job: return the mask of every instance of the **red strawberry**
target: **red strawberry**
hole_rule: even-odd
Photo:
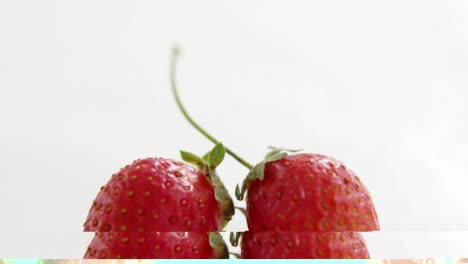
[[[241,249],[242,250],[241,257],[245,259],[339,259],[344,258],[361,259],[365,259],[369,258],[369,254],[364,239],[359,233],[349,232],[254,232],[248,231],[243,234]]]
[[[211,159],[206,162],[200,158],[198,165],[204,168],[204,171],[187,165],[181,162],[162,158],[149,158],[138,160],[127,166],[113,176],[106,185],[101,188],[90,210],[84,226],[84,231],[103,232],[137,232],[158,231],[162,232],[175,231],[190,231],[199,232],[220,231],[226,222],[230,220],[233,214],[233,205],[231,200],[214,169],[221,161],[224,156],[224,148],[218,144],[212,151]],[[182,156],[192,158],[197,156],[183,151]]]
[[[247,222],[250,231],[370,231],[379,230],[379,225],[377,215],[369,193],[356,174],[335,159],[320,154],[297,154],[288,156],[280,151],[274,151],[266,160],[253,168],[245,181],[241,193],[237,187],[236,194],[241,199],[244,191],[248,190],[247,201]]]
[[[145,232],[141,233],[137,232],[100,232],[95,235],[88,248],[84,256],[85,259],[129,259],[133,258],[142,259],[201,259],[228,258],[227,248],[219,233],[193,232]]]

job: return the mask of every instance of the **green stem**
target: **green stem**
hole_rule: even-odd
[[[171,70],[170,69],[172,93],[175,99],[178,107],[188,122],[198,131],[208,139],[216,145],[220,142],[217,140],[206,131],[193,120],[186,110],[181,101],[177,90],[175,74],[176,66],[177,59],[180,52],[179,48],[173,47],[172,51]],[[254,167],[238,155],[229,149],[230,148],[225,147],[226,152],[244,166],[250,170]]]

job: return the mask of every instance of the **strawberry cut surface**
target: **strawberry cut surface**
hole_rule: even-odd
[[[161,158],[147,158],[138,160],[127,166],[112,176],[108,183],[103,186],[95,199],[84,224],[84,231],[95,232],[140,232],[157,231],[161,232],[178,231],[209,232],[214,231],[221,231],[222,217],[222,212],[218,203],[215,198],[212,184],[207,176],[202,171],[178,161]]]
[[[315,232],[322,231],[372,231],[379,230],[378,218],[372,201],[369,192],[355,173],[333,158],[317,154],[296,154],[287,156],[278,160],[266,163],[264,173],[264,178],[253,180],[248,187],[247,202],[247,223],[250,231],[311,231]]]

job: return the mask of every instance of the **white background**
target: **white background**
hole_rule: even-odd
[[[99,188],[116,171],[136,158],[158,156],[177,159],[179,148],[202,154],[213,146],[187,124],[177,109],[170,92],[168,73],[170,46],[177,42],[183,49],[178,75],[180,92],[189,111],[205,128],[252,163],[262,159],[268,145],[303,149],[308,152],[324,153],[342,160],[360,176],[370,190],[380,217],[382,233],[365,234],[372,257],[456,257],[468,253],[467,231],[468,227],[468,207],[466,200],[468,165],[468,1],[460,1],[109,1],[23,1],[1,0],[0,8],[0,257],[81,258],[91,235],[81,233],[82,223]],[[248,171],[228,157],[218,170],[232,192]],[[245,229],[245,222],[239,214],[227,228],[235,231]]]

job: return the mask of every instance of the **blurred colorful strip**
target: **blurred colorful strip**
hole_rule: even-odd
[[[246,263],[250,262],[255,264],[268,263],[286,264],[301,263],[327,264],[336,263],[371,264],[460,264],[464,263],[468,264],[468,258],[423,258],[421,259],[381,259],[359,260],[352,260],[348,259],[338,260],[244,260],[238,259],[216,260],[138,260],[108,260],[110,259],[102,260],[65,259],[0,259],[0,264],[157,264],[171,264],[208,263],[239,262]]]

